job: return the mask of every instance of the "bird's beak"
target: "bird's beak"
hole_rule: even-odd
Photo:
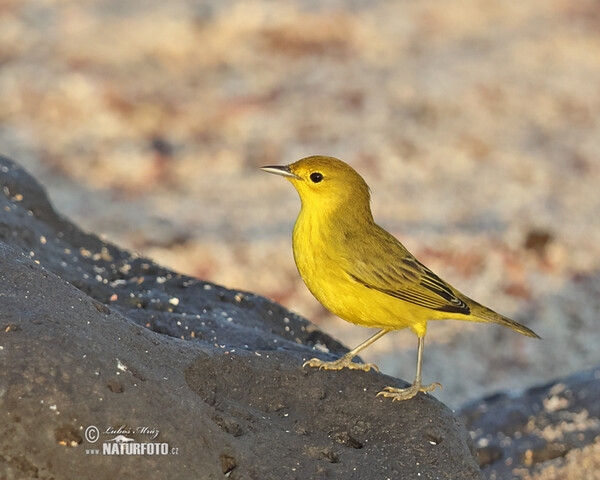
[[[259,168],[266,172],[294,179],[300,179],[300,177],[295,174],[291,172],[289,166],[264,166]]]

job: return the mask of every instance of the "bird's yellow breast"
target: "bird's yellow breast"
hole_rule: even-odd
[[[366,287],[352,279],[344,267],[346,263],[351,261],[345,239],[336,228],[335,222],[322,221],[314,211],[309,214],[303,208],[294,226],[293,241],[294,258],[299,272],[309,290],[324,307],[344,320],[363,326],[390,329],[400,329],[408,327],[418,330],[425,330],[427,319],[422,309],[380,292]]]

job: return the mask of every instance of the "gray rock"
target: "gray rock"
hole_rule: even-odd
[[[38,183],[9,159],[0,157],[0,322],[0,478],[91,478],[101,479],[154,477],[186,479],[191,478],[283,479],[340,478],[481,479],[468,433],[448,408],[424,393],[409,401],[396,403],[374,396],[383,387],[404,382],[372,372],[302,370],[302,361],[313,356],[336,357],[348,350],[302,318],[261,296],[232,290],[178,274],[87,234],[56,214]],[[161,448],[160,455],[114,455],[121,450]]]
[[[473,436],[479,455],[479,462],[485,477],[491,480],[510,478],[528,478],[546,468],[557,468],[565,464],[565,457],[570,452],[593,444],[600,436],[600,367],[579,373],[517,393],[500,393],[474,402],[462,408],[460,415]]]

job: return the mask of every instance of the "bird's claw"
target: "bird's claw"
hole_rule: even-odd
[[[438,386],[442,391],[442,385],[437,382],[431,383],[433,384],[424,385],[416,383],[407,388],[402,389],[393,387],[386,386],[383,390],[377,393],[377,396],[381,396],[392,399],[392,401],[396,401],[407,400],[413,398],[419,391],[426,392],[430,392],[434,391]]]
[[[339,370],[346,368],[367,371],[373,369],[379,373],[378,367],[374,364],[370,363],[365,363],[367,364],[353,362],[345,356],[335,361],[324,361],[317,358],[313,358],[303,363],[302,368],[307,366],[314,367],[318,367],[320,371],[321,369],[330,370]]]

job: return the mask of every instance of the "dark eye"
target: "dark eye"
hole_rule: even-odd
[[[313,183],[318,183],[322,181],[323,180],[323,176],[321,173],[317,172],[310,174],[310,178]]]

